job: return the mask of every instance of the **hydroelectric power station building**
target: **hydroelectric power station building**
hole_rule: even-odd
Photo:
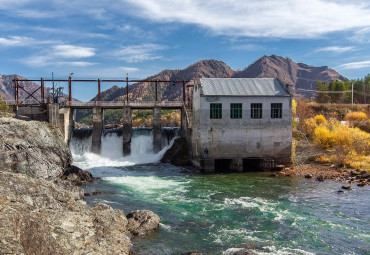
[[[289,87],[276,78],[203,78],[195,81],[193,92],[192,115],[192,133],[191,137],[193,164],[204,171],[222,171],[229,170],[246,171],[268,169],[280,164],[291,164],[292,128],[292,95]]]

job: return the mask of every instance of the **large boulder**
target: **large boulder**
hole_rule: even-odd
[[[75,185],[79,186],[86,183],[93,182],[95,179],[90,172],[86,171],[83,170],[76,166],[72,165],[71,165],[69,169],[65,172],[61,178],[64,180],[68,180],[69,181]]]
[[[69,167],[72,161],[70,150],[66,144],[59,128],[52,126],[46,122],[30,121],[26,121],[13,118],[0,118],[0,171],[9,171],[17,173],[22,173],[32,177],[38,177],[47,178],[60,177]]]
[[[70,183],[57,178],[52,181],[9,172],[0,172],[0,254],[124,254],[129,255],[132,246],[127,229],[127,220],[123,211],[114,209],[106,204],[100,203],[90,208],[83,200],[83,190]]]
[[[161,160],[162,163],[170,163],[177,166],[190,166],[191,164],[190,151],[190,147],[185,137],[178,137],[174,142],[170,149],[167,150],[163,156]]]
[[[128,221],[127,228],[134,236],[141,236],[146,235],[151,232],[159,228],[160,218],[160,217],[151,211],[147,210],[138,210],[130,213],[126,216]]]

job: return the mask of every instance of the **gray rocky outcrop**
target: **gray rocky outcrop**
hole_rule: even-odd
[[[130,213],[126,216],[128,221],[127,228],[134,236],[141,236],[146,235],[151,232],[159,228],[160,218],[160,217],[151,211],[147,210],[138,210]]]
[[[65,181],[58,179],[52,181],[38,178],[32,178],[26,175],[8,172],[0,172],[0,251],[4,254],[129,254],[132,245],[127,230],[127,220],[122,210],[116,210],[105,204],[100,203],[90,208],[83,200],[83,190]]]
[[[0,118],[0,171],[9,171],[17,173],[22,173],[32,177],[38,177],[47,178],[60,177],[69,167],[71,163],[71,154],[69,148],[65,143],[63,137],[59,128],[53,127],[49,124],[45,122],[31,121],[26,121],[13,118]]]
[[[93,182],[95,179],[90,172],[86,171],[83,170],[76,166],[72,165],[71,165],[67,171],[62,174],[64,175],[60,177],[63,178],[61,179],[70,181],[73,184],[79,186],[86,183]]]

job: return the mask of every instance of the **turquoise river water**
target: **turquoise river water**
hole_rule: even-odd
[[[118,157],[114,149],[114,137],[104,137],[102,157],[85,152],[74,153],[74,164],[86,170],[91,171],[93,175],[102,179],[83,187],[87,191],[102,191],[100,195],[85,198],[88,204],[104,202],[127,213],[139,209],[150,209],[161,217],[160,229],[148,237],[133,239],[135,254],[181,254],[190,250],[197,250],[205,254],[232,254],[239,249],[240,245],[251,245],[258,254],[370,254],[370,188],[353,186],[352,190],[341,193],[337,193],[343,183],[329,181],[319,182],[296,177],[270,177],[263,173],[200,174],[193,168],[176,167],[169,164],[152,163],[159,160],[164,151],[156,155],[150,153],[150,137],[138,137],[133,140],[133,157]]]

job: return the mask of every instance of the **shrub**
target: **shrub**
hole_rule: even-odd
[[[293,117],[296,117],[297,113],[297,103],[293,98],[292,103],[292,113]]]
[[[314,142],[318,143],[322,148],[326,149],[331,148],[334,142],[334,138],[333,135],[328,128],[327,128],[323,126],[322,126],[315,128],[313,138],[314,138]]]
[[[353,126],[357,126],[361,121],[366,121],[368,118],[366,113],[365,112],[361,112],[357,111],[358,112],[353,112],[346,114],[344,119],[347,121],[349,121]]]
[[[329,163],[331,162],[330,158],[329,158],[325,156],[320,156],[316,158],[315,161],[319,163]]]
[[[317,115],[313,118],[315,119],[316,125],[320,125],[326,123],[327,120],[326,119],[323,115],[319,114],[321,115]]]
[[[316,122],[314,118],[308,118],[307,120],[306,118],[300,128],[302,132],[306,134],[310,137],[312,137],[314,133],[316,126]]]
[[[9,112],[9,108],[10,109],[8,104],[7,103],[3,101],[3,97],[0,93],[0,112]]]

